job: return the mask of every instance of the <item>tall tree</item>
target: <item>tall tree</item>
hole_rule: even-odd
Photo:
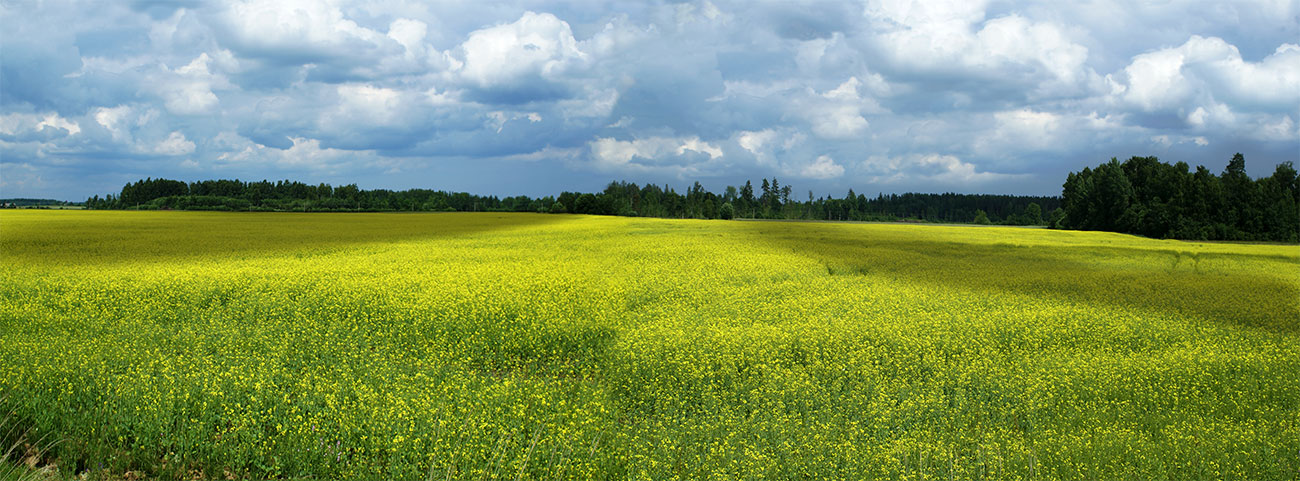
[[[766,210],[770,208],[771,192],[771,188],[770,184],[766,178],[763,178],[761,185],[762,194],[759,200],[762,209],[766,214]]]
[[[780,200],[781,196],[781,187],[778,180],[774,177],[771,184],[770,195],[771,199],[768,203],[773,211],[779,211],[782,204]]]
[[[754,217],[753,212],[755,201],[754,192],[752,184],[748,179],[745,184],[741,189],[740,194],[740,210],[746,217]]]
[[[1203,166],[1198,166],[1193,174],[1185,162],[1166,164],[1153,157],[1134,157],[1117,166],[1116,158],[1094,169],[1088,168],[1068,175],[1062,193],[1063,217],[1055,225],[1065,228],[1111,230],[1161,238],[1288,241],[1300,235],[1294,233],[1300,224],[1300,213],[1291,214],[1300,196],[1292,194],[1295,176],[1293,164],[1287,162],[1279,165],[1273,176],[1254,180],[1245,173],[1245,157],[1238,152],[1228,163],[1221,176],[1216,176]]]

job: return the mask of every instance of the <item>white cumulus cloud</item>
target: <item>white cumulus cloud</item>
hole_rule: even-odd
[[[699,172],[712,161],[720,160],[724,154],[723,150],[714,144],[702,140],[698,137],[655,137],[622,141],[611,138],[599,138],[589,143],[593,162],[599,170],[610,171],[648,172],[657,171],[682,174]]]
[[[237,0],[227,4],[220,15],[219,22],[233,45],[253,56],[284,56],[293,60],[309,62],[313,59],[347,54],[358,49],[370,49],[381,43],[386,36],[374,30],[361,26],[355,21],[347,17],[334,1],[299,0]]]
[[[1038,88],[1040,94],[1069,93],[1085,88],[1094,75],[1087,66],[1088,52],[1060,23],[1037,21],[1015,14],[986,19],[986,1],[888,0],[870,3],[865,11],[875,33],[874,47],[883,53],[892,64],[906,71],[940,73],[944,72],[961,73],[975,77],[998,75],[1012,78],[1019,82],[1035,79],[1046,80]]]
[[[814,162],[803,167],[800,171],[800,175],[806,178],[825,180],[839,177],[843,175],[845,170],[844,167],[838,164],[829,156],[825,155],[820,155]]]
[[[460,71],[463,76],[480,86],[487,87],[510,83],[532,75],[544,78],[554,78],[564,73],[571,64],[584,58],[585,54],[580,50],[568,23],[549,13],[526,12],[523,16],[513,23],[486,28],[472,32],[461,46],[464,57],[464,64]]]
[[[178,131],[173,131],[164,139],[158,142],[151,151],[156,154],[173,156],[186,155],[194,152],[196,147],[195,143],[187,139],[185,135]]]

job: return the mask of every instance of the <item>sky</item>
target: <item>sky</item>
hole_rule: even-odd
[[[1221,172],[1234,152],[1244,153],[1251,176],[1267,176],[1282,161],[1300,161],[1300,0],[1186,1],[866,1],[511,2],[362,0],[114,1],[79,2],[3,0],[0,8],[0,196],[76,200],[114,192],[140,178],[278,180],[393,189],[427,188],[497,195],[553,195],[563,191],[597,191],[613,180],[669,185],[681,191],[697,180],[712,191],[773,176],[798,193],[956,192],[1059,195],[1066,173],[1116,158],[1152,155]]]

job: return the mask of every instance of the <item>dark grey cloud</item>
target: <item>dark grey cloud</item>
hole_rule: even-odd
[[[73,199],[114,190],[137,177],[212,178],[298,178],[310,182],[362,182],[369,187],[462,189],[499,194],[598,189],[614,178],[684,187],[697,180],[713,189],[773,175],[803,191],[840,195],[850,187],[862,192],[933,191],[1056,193],[1065,173],[1115,156],[1154,155],[1220,169],[1234,151],[1247,154],[1249,173],[1265,176],[1276,162],[1300,158],[1300,8],[1293,2],[1257,1],[1218,3],[1183,0],[1150,5],[1108,0],[1069,3],[994,1],[743,2],[553,3],[286,1],[250,0],[199,2],[158,0],[99,5],[93,10],[72,2],[17,2],[0,5],[5,48],[0,71],[0,196],[37,196]]]

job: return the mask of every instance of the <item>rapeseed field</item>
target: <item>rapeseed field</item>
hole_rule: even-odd
[[[45,459],[69,476],[138,474],[153,478],[590,479],[1293,479],[1300,473],[1300,248],[1293,245],[1210,244],[1151,240],[1118,234],[993,227],[679,220],[498,213],[382,214],[0,211],[0,410],[21,425],[0,442],[45,440]]]

